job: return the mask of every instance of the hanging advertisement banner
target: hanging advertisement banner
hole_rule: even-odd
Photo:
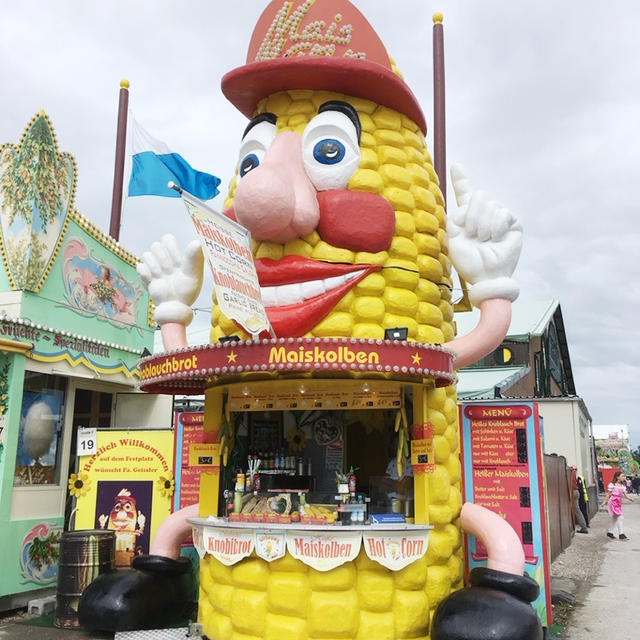
[[[229,566],[238,562],[242,559],[249,556],[254,551],[254,534],[253,530],[247,529],[224,529],[220,528],[204,527],[202,537],[205,551],[213,556],[223,564]]]
[[[211,209],[183,192],[182,196],[199,238],[213,275],[214,287],[217,303],[223,314],[237,322],[248,332],[255,336],[264,331],[270,331],[270,324],[262,301],[259,283],[252,254],[250,232],[233,220]]]
[[[149,543],[160,523],[170,514],[173,489],[173,430],[137,430],[97,429],[97,448],[93,456],[79,456],[78,473],[72,475],[69,481],[70,493],[76,497],[75,529],[110,529],[116,531],[116,567],[129,566],[136,555],[149,553]]]
[[[301,531],[287,531],[287,549],[292,556],[319,571],[328,571],[356,558],[360,550],[362,539],[361,531],[350,532],[323,532],[317,531],[308,533]]]
[[[257,556],[269,562],[284,557],[286,550],[286,535],[284,531],[265,531],[257,530],[255,533],[255,550]]]
[[[507,521],[519,536],[525,553],[525,570],[540,586],[540,596],[532,604],[545,628],[552,623],[550,569],[544,488],[543,456],[541,442],[541,427],[537,403],[493,403],[487,404],[463,403],[461,410],[463,481],[464,500],[473,502],[495,512]],[[467,569],[487,565],[487,550],[475,536],[466,535]]]
[[[363,541],[366,554],[372,560],[393,571],[397,571],[403,568],[424,556],[427,550],[429,531],[381,532],[363,533]]]

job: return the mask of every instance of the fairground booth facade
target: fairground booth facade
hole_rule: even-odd
[[[149,298],[135,271],[136,258],[95,226],[75,208],[76,163],[68,153],[59,153],[51,122],[43,111],[30,121],[19,144],[4,144],[0,149],[1,260],[0,265],[0,547],[0,610],[19,606],[42,590],[56,586],[60,537],[65,528],[74,528],[73,494],[89,490],[80,473],[70,477],[76,470],[76,455],[81,445],[93,446],[93,442],[77,443],[77,427],[110,427],[115,424],[133,426],[145,417],[134,408],[136,396],[137,362],[143,350],[153,343]]]

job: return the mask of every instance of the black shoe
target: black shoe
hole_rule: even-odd
[[[609,532],[608,531],[607,536],[608,538],[612,539],[616,539],[615,535]]]
[[[588,529],[584,528],[582,528],[577,531],[577,533],[580,533],[585,534],[589,533]]]
[[[434,640],[459,640],[463,639],[494,640],[540,640],[543,636],[540,620],[530,604],[539,595],[539,585],[531,578],[476,566],[470,573],[470,582],[472,586],[453,592],[440,602],[434,615],[430,637]]]
[[[162,628],[186,620],[193,612],[193,581],[191,573],[191,561],[187,558],[173,559],[155,555],[143,555],[134,558],[131,569],[114,570],[99,575],[83,592],[78,605],[78,619],[81,626],[87,629],[111,632]]]
[[[619,539],[620,540],[629,540],[629,538],[623,533],[624,534],[620,534]]]

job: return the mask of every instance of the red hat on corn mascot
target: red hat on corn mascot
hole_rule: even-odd
[[[270,94],[294,88],[340,92],[374,101],[404,114],[413,120],[426,134],[426,121],[416,98],[399,74],[393,70],[391,61],[384,45],[365,17],[347,0],[306,0],[295,7],[296,0],[273,0],[259,18],[250,41],[246,64],[227,73],[222,80],[222,92],[247,117],[252,118],[259,100]]]

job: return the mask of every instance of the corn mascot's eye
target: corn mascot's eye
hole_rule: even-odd
[[[337,164],[344,159],[346,151],[344,144],[338,140],[329,138],[327,138],[316,143],[313,150],[313,157],[319,162],[323,164],[330,165]]]
[[[259,166],[263,160],[267,151],[274,139],[276,134],[275,116],[271,114],[263,114],[252,121],[249,126],[245,131],[240,148],[238,167],[238,173],[240,178],[242,178],[251,171]]]
[[[360,164],[359,131],[360,123],[356,112],[349,104],[340,102],[329,102],[322,106],[319,113],[307,125],[302,136],[302,154],[306,172],[317,191],[346,188],[349,180]]]
[[[241,178],[247,173],[258,166],[260,163],[258,156],[254,153],[248,153],[245,157],[241,159],[239,166],[239,172]]]

